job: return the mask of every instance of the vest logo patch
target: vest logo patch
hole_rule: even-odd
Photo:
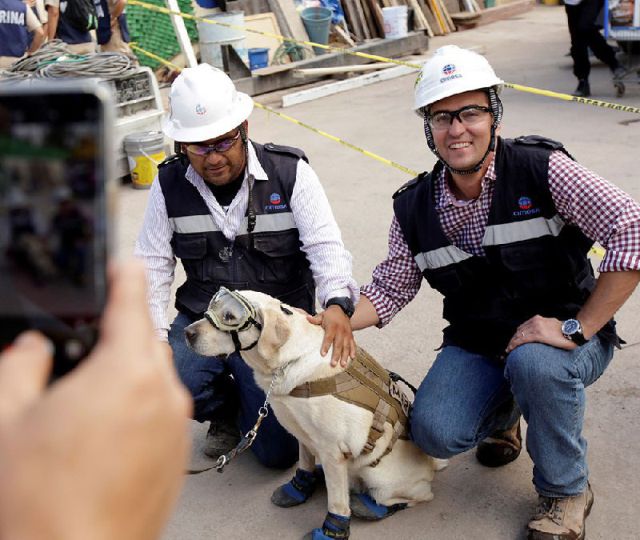
[[[533,207],[533,202],[530,197],[525,196],[521,196],[518,200],[518,204],[519,210],[513,211],[513,216],[526,216],[539,214],[541,209]]]
[[[281,210],[286,209],[287,205],[282,203],[282,199],[279,193],[274,192],[270,195],[269,200],[270,204],[265,205],[265,211]]]

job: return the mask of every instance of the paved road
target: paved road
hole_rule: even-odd
[[[589,389],[585,431],[589,442],[590,467],[596,502],[588,523],[589,539],[632,540],[640,535],[640,437],[638,433],[640,402],[640,366],[638,360],[640,294],[636,294],[618,314],[620,333],[629,343],[599,382]],[[471,453],[452,459],[449,468],[438,475],[434,486],[435,500],[378,523],[353,523],[352,539],[498,540],[523,538],[523,527],[536,501],[531,478],[532,463],[526,454],[502,470],[488,470],[478,465]],[[244,454],[222,474],[210,472],[188,478],[179,504],[164,534],[164,540],[237,539],[243,538],[296,539],[321,522],[326,511],[323,491],[302,507],[286,510],[274,507],[268,500],[273,489],[290,477],[290,472],[262,470],[250,456]],[[253,113],[249,134],[259,142],[273,141],[304,147],[324,184],[347,245],[354,257],[354,274],[359,283],[367,281],[374,265],[386,253],[386,237],[391,215],[391,194],[409,178],[403,173],[262,111]],[[640,198],[638,175],[639,116],[507,90],[503,94],[505,111],[503,135],[540,134],[563,141],[578,160]],[[405,77],[289,108],[285,113],[413,169],[425,170],[435,162],[426,146],[420,120],[411,112],[413,76]],[[432,40],[431,50],[448,43],[481,48],[504,80],[569,93],[575,86],[569,58],[564,56],[570,47],[563,8],[538,6],[532,12],[483,27]],[[384,363],[417,384],[433,360],[443,324],[439,296],[427,289],[384,330],[370,329],[359,334],[359,342]],[[126,188],[122,192],[119,252],[131,251],[148,194]],[[594,67],[590,84],[595,97],[616,102],[607,69],[600,63]],[[194,467],[212,464],[198,453],[205,429],[194,423]],[[639,107],[640,86],[634,85],[620,102]]]

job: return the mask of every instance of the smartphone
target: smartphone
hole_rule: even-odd
[[[8,347],[19,333],[33,328],[44,333],[55,346],[53,378],[66,374],[90,351],[97,339],[99,322],[107,297],[106,266],[111,244],[113,195],[114,191],[110,142],[114,115],[110,92],[96,80],[36,80],[0,84],[0,350]]]

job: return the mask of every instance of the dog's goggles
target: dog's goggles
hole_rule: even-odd
[[[208,310],[204,313],[204,317],[215,328],[223,332],[231,334],[237,352],[244,350],[249,350],[257,344],[257,340],[247,347],[242,348],[238,335],[238,333],[248,329],[253,324],[258,330],[262,330],[262,326],[257,319],[255,308],[247,299],[237,292],[228,290],[224,286],[220,288],[211,301]]]

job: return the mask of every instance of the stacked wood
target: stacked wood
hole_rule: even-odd
[[[452,15],[462,15],[461,19],[465,19],[465,13],[472,18],[478,15],[481,10],[477,0],[341,0],[346,21],[346,27],[357,43],[372,38],[384,37],[384,25],[382,8],[405,5],[409,8],[409,12],[413,14],[413,30],[423,30],[431,37],[438,35],[445,35],[456,30]]]

